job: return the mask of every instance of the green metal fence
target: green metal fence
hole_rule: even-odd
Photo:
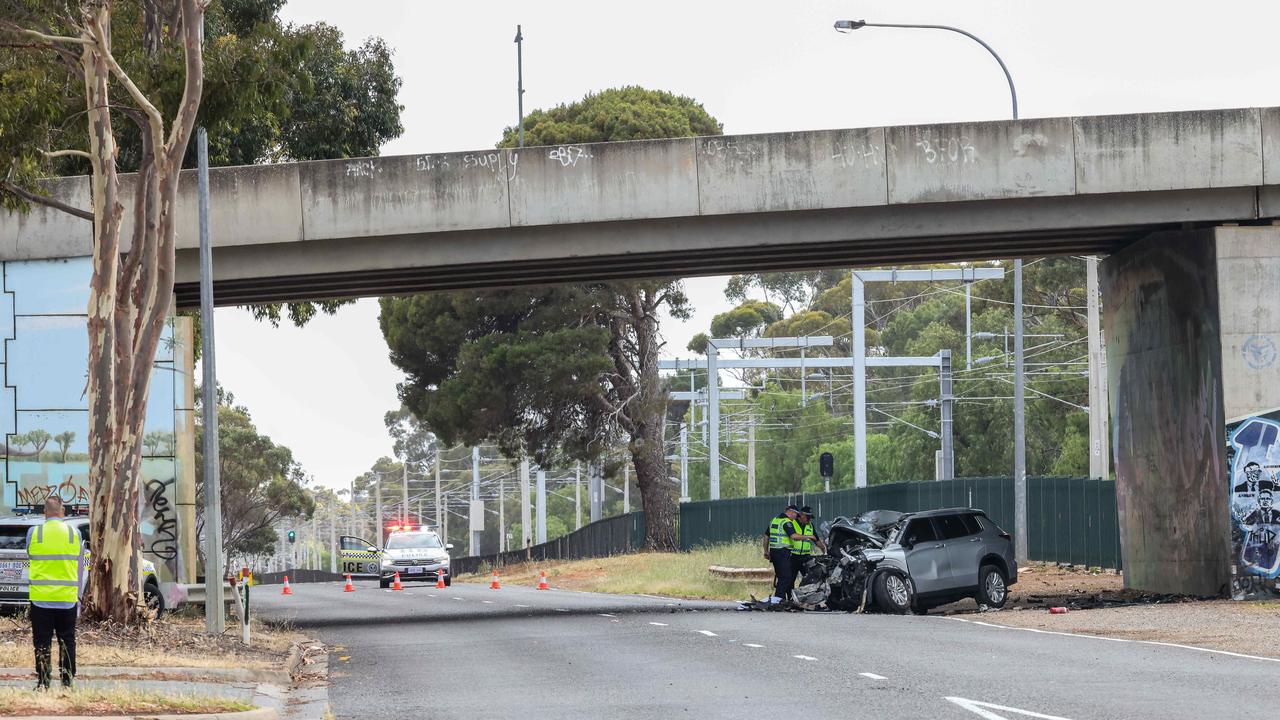
[[[770,518],[789,503],[812,506],[821,521],[843,515],[852,516],[875,508],[910,512],[952,507],[971,507],[984,510],[991,519],[1012,533],[1014,525],[1014,495],[1012,477],[986,477],[939,481],[894,483],[833,492],[695,502],[680,505],[679,545],[682,550],[744,537],[757,538],[762,536]],[[1114,481],[1061,477],[1029,477],[1028,482],[1028,548],[1030,559],[1120,569],[1120,555]]]

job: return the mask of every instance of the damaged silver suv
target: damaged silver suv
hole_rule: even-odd
[[[829,553],[810,561],[795,592],[797,603],[815,607],[821,605],[832,609],[859,610],[873,606],[890,613],[925,612],[935,607],[969,597],[988,607],[1003,608],[1008,598],[1008,589],[1018,578],[1011,536],[996,525],[983,511],[967,507],[912,513],[879,510],[865,513],[853,519],[841,516],[823,526]]]

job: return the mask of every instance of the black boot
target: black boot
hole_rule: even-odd
[[[63,688],[69,689],[73,687],[73,681],[75,670],[74,658],[71,650],[60,638],[58,642],[59,648],[59,667],[61,684]]]

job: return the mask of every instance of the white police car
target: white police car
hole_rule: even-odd
[[[450,544],[443,544],[435,532],[425,528],[415,528],[410,527],[394,530],[388,536],[385,548],[381,555],[380,588],[390,587],[396,573],[400,574],[402,582],[408,580],[435,581],[438,575],[442,574],[446,585],[451,585],[452,579],[449,551],[454,547]]]
[[[24,515],[17,515],[0,518],[0,606],[25,606],[28,602],[28,575],[27,534],[30,528],[44,523],[45,517],[40,513]],[[154,563],[144,558],[141,563],[144,597],[147,607],[157,612],[165,610],[165,601],[161,591]],[[88,516],[73,515],[64,518],[64,522],[76,528],[80,533],[82,540],[87,544],[90,539]]]

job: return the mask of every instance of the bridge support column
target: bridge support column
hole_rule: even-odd
[[[1280,336],[1280,227],[1230,227],[1154,234],[1106,259],[1101,266],[1109,374],[1111,427],[1125,586],[1149,591],[1209,595],[1227,594],[1239,572],[1239,537],[1233,549],[1233,473],[1227,469],[1235,454],[1228,447],[1228,424],[1280,408],[1280,366],[1274,348]]]

